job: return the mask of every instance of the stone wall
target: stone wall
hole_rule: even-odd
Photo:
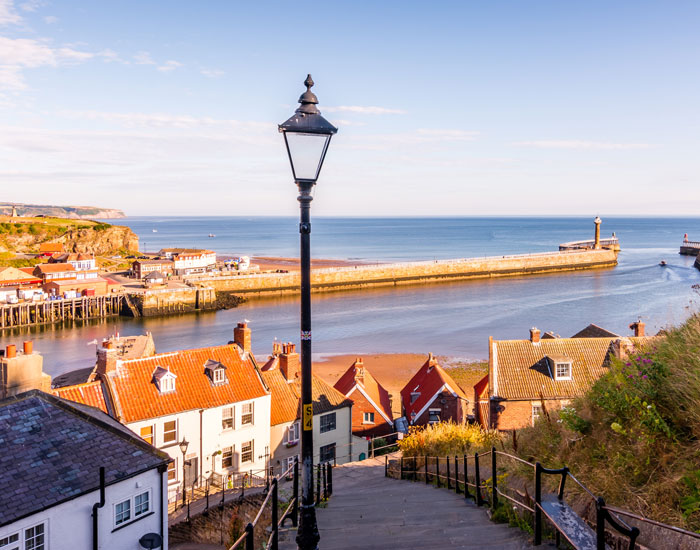
[[[617,265],[617,254],[614,250],[597,250],[571,251],[509,256],[376,265],[364,265],[314,270],[311,276],[314,292],[376,286],[394,286],[409,284],[510,276],[611,267]],[[256,295],[298,293],[300,282],[300,273],[269,273],[227,276],[208,279],[206,284],[216,289],[244,295]]]
[[[131,301],[139,311],[141,315],[146,317],[176,313],[183,313],[216,309],[216,292],[213,288],[207,287],[199,288],[190,287],[186,288],[166,289],[154,289],[139,293],[130,294]]]

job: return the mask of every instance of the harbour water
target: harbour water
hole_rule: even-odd
[[[568,336],[592,322],[621,334],[629,334],[628,325],[641,316],[650,332],[683,321],[696,307],[697,291],[691,287],[700,283],[700,272],[693,267],[694,258],[677,254],[684,232],[692,238],[700,236],[700,218],[603,218],[603,237],[616,232],[622,247],[617,268],[569,273],[340,292],[313,296],[313,337],[315,354],[357,354],[408,352],[441,354],[469,359],[486,358],[489,335],[499,339],[524,338],[531,326]],[[316,218],[313,223],[312,253],[315,258],[348,259],[367,262],[403,261],[499,255],[556,250],[558,243],[593,237],[593,218]],[[298,341],[298,297],[291,296],[249,302],[233,310],[159,318],[139,319],[120,318],[68,327],[45,327],[6,332],[0,339],[2,345],[30,337],[45,357],[45,370],[53,375],[92,364],[96,341],[118,330],[123,335],[152,331],[159,352],[224,343],[231,340],[234,323],[247,318],[253,331],[253,350],[263,358],[271,350],[272,340]],[[177,218],[149,217],[118,220],[139,234],[143,250],[154,251],[166,246],[207,247],[220,253],[296,257],[299,250],[296,218]],[[667,267],[658,266],[662,259],[667,261]]]

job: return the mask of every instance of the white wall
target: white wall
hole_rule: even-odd
[[[155,469],[106,487],[106,501],[104,506],[98,510],[98,541],[100,550],[141,550],[138,540],[146,533],[161,533],[164,538],[164,549],[168,548],[167,533],[167,502],[164,506],[162,526],[160,506],[165,494],[160,492],[160,474]],[[46,550],[92,550],[92,506],[99,501],[99,489],[8,525],[0,528],[0,539],[18,532],[21,545],[24,540],[23,530],[44,522]],[[134,520],[132,511],[132,521],[125,523],[115,530],[114,504],[146,491],[150,491],[150,510],[142,517]]]

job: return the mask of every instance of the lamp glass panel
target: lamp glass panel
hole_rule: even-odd
[[[285,136],[291,159],[295,179],[302,180],[316,180],[319,174],[327,142],[331,136],[322,134],[314,134],[291,132],[286,132]]]

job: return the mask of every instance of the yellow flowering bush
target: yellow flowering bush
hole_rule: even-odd
[[[398,442],[399,448],[405,456],[451,456],[483,451],[489,449],[499,441],[501,436],[496,430],[488,430],[474,424],[458,424],[451,421],[433,424],[423,427],[410,427],[408,436]]]

